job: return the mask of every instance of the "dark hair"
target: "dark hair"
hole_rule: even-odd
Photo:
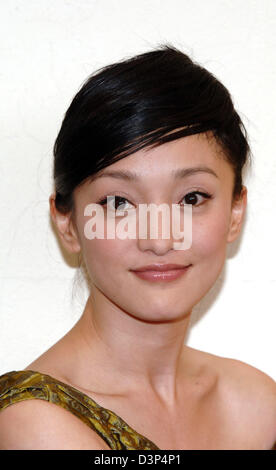
[[[56,207],[62,214],[74,210],[73,190],[101,169],[145,147],[151,148],[184,136],[211,131],[223,150],[223,155],[233,168],[235,175],[233,198],[240,194],[242,187],[242,169],[250,153],[246,130],[233,104],[230,94],[223,84],[212,74],[175,47],[166,43],[154,50],[106,66],[93,73],[86,81],[73,99],[66,113],[54,146],[54,179],[56,195]],[[172,130],[183,128],[172,133]]]

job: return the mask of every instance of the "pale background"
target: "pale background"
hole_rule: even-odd
[[[253,153],[253,168],[246,173],[245,183],[249,192],[248,211],[244,229],[238,242],[229,246],[229,253],[224,270],[214,287],[194,310],[193,322],[187,340],[187,345],[225,357],[231,357],[249,363],[276,379],[275,340],[276,313],[275,302],[276,283],[275,264],[276,161],[275,146],[276,98],[276,0],[158,0],[120,1],[104,0],[0,0],[0,7],[0,121],[1,230],[0,247],[0,280],[1,284],[0,307],[0,373],[25,367],[64,335],[80,317],[88,294],[85,284],[74,282],[76,267],[64,257],[50,223],[48,200],[52,187],[52,148],[64,114],[71,100],[87,76],[103,65],[149,50],[167,41],[178,47],[215,74],[229,89],[248,130]]]

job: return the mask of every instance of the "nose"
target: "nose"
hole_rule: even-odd
[[[180,239],[174,239],[172,232],[172,227],[170,211],[155,214],[153,213],[147,213],[147,217],[142,219],[143,218],[139,217],[139,235],[137,241],[138,248],[141,252],[150,251],[154,253],[159,256],[165,255],[169,251],[174,249],[174,243]]]
[[[154,253],[158,256],[162,256],[166,254],[167,254],[168,251],[173,250],[173,244],[171,240],[151,239],[141,239],[143,240],[138,240],[138,245],[139,249],[141,252],[150,251]]]

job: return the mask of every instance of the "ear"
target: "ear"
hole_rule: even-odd
[[[77,253],[81,251],[81,247],[79,241],[78,235],[72,219],[72,213],[70,212],[67,214],[63,214],[56,209],[55,200],[55,192],[49,197],[50,211],[51,217],[56,227],[61,241],[63,245],[69,252],[73,253]]]
[[[230,243],[234,241],[238,236],[240,232],[242,227],[242,223],[245,215],[247,204],[247,188],[244,186],[242,186],[242,190],[240,196],[237,198],[235,198],[232,204],[230,224],[227,238],[227,242]]]

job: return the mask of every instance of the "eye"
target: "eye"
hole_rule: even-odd
[[[112,195],[108,196],[113,198],[109,201],[110,206],[111,204],[111,209],[118,210],[116,209],[123,210],[128,210],[128,208],[126,207],[122,207],[125,205],[124,202],[125,201],[130,202],[125,198],[120,196],[114,195]],[[104,197],[104,198],[98,201],[97,204],[99,204],[103,206],[106,206],[107,204],[107,197]]]
[[[111,204],[111,208],[115,210],[119,209],[120,210],[130,210],[128,209],[134,206],[125,198],[121,196],[115,195],[110,195],[108,196],[113,198],[109,201],[109,204]],[[202,198],[206,199],[210,199],[212,197],[210,194],[198,191],[194,191],[185,195],[182,199],[182,200],[186,199],[186,205],[198,206],[202,204],[203,203],[197,204],[198,199],[198,195]],[[97,201],[97,204],[99,204],[103,206],[107,206],[107,196]],[[125,203],[129,203],[129,208],[127,207],[123,207],[127,204]]]
[[[202,204],[196,204],[198,200],[198,195],[202,198],[206,199],[210,199],[212,197],[210,194],[198,191],[194,191],[185,195],[182,199],[183,201],[184,199],[186,200],[186,204],[183,205],[187,205],[198,206]],[[188,203],[187,201],[188,199]]]

